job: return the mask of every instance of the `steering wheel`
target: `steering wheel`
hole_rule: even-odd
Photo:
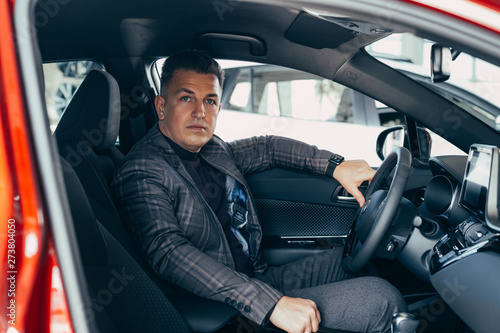
[[[354,274],[360,271],[368,262],[381,242],[389,227],[394,217],[405,189],[411,167],[411,154],[408,149],[401,147],[397,147],[387,156],[377,171],[365,193],[365,204],[359,210],[346,241],[342,262],[342,266],[345,271],[350,274]],[[394,169],[394,174],[388,191],[380,188],[389,181],[389,177]]]

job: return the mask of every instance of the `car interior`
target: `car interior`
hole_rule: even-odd
[[[391,34],[409,32],[469,51],[494,63],[500,63],[484,49],[472,50],[464,37],[447,40],[427,26],[416,29],[413,21],[403,22],[404,16],[383,21],[367,8],[361,9],[340,4],[335,9],[317,4],[314,11],[301,3],[246,1],[107,1],[88,0],[54,1],[39,0],[32,11],[38,67],[33,81],[43,82],[42,63],[93,61],[104,68],[90,70],[66,107],[53,134],[53,153],[48,153],[62,178],[62,191],[66,193],[72,232],[76,238],[76,264],[84,278],[82,286],[85,302],[81,306],[91,331],[114,332],[195,332],[280,331],[271,327],[262,327],[243,318],[234,306],[196,297],[159,278],[145,260],[123,224],[114,204],[109,187],[116,167],[127,153],[157,122],[154,99],[158,91],[158,79],[153,73],[154,62],[182,50],[191,49],[207,52],[215,58],[249,61],[292,68],[334,81],[383,103],[404,118],[405,146],[398,155],[388,155],[380,168],[386,171],[375,185],[362,184],[362,191],[391,190],[399,185],[401,194],[390,201],[380,198],[378,203],[390,209],[396,218],[388,218],[374,245],[366,251],[367,260],[373,256],[380,274],[399,289],[420,323],[419,332],[458,332],[487,331],[499,323],[490,312],[499,307],[498,292],[489,293],[487,288],[459,288],[479,283],[481,275],[495,276],[499,268],[491,268],[500,258],[497,252],[483,251],[484,257],[474,261],[473,255],[451,266],[444,258],[456,242],[476,244],[478,240],[461,236],[445,239],[449,231],[460,225],[476,235],[496,235],[494,209],[486,211],[475,198],[459,198],[463,180],[471,179],[470,156],[429,157],[421,128],[427,128],[441,135],[461,150],[479,160],[498,161],[498,151],[489,146],[500,146],[500,134],[448,98],[378,60],[365,50],[366,46]],[[347,247],[353,252],[356,241],[372,244],[372,236],[352,225],[359,215],[359,207],[335,179],[283,169],[272,169],[247,176],[247,181],[255,198],[264,235],[263,248],[268,264],[276,266],[335,247]],[[401,171],[401,155],[410,166],[403,182],[395,185],[393,175]],[[483,206],[495,198],[484,186],[479,189]],[[378,137],[377,150],[382,151],[385,138],[395,132],[390,130]],[[356,260],[364,261],[363,252],[355,255],[347,265],[356,271]],[[496,174],[486,181],[491,189],[498,187]],[[477,275],[458,280],[472,266]],[[346,236],[352,230],[357,232],[357,240]],[[470,301],[478,309],[472,312],[467,308]],[[441,255],[433,257],[436,242]],[[459,201],[471,204],[466,210]],[[496,239],[487,245],[497,248]]]

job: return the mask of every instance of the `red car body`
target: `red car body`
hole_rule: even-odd
[[[37,177],[37,169],[30,143],[32,139],[29,128],[26,123],[25,100],[30,95],[23,88],[17,56],[16,42],[12,19],[14,1],[2,1],[0,5],[0,105],[0,203],[0,265],[2,269],[0,275],[0,305],[2,315],[0,326],[1,332],[54,332],[65,326],[71,331],[71,324],[59,273],[57,258],[50,231],[50,222],[46,217]]]
[[[22,70],[19,59],[18,43],[22,42],[15,28],[15,0],[0,0],[0,310],[0,332],[72,332],[75,325],[75,318],[70,315],[68,297],[62,286],[73,278],[60,273],[59,260],[60,250],[55,244],[52,221],[47,206],[48,197],[41,189],[40,168],[33,149],[34,132],[28,122],[27,103],[32,92],[27,91],[21,75]],[[450,1],[442,4],[435,1],[418,1],[406,0],[400,2],[409,5],[424,7],[431,11],[459,18],[465,22],[470,22],[496,34],[500,34],[500,24],[494,19],[500,17],[500,2],[492,0]],[[465,15],[458,9],[463,4],[482,10],[486,10],[492,15],[488,17],[475,15],[472,11]]]

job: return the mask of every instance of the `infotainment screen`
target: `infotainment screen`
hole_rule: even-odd
[[[460,204],[472,212],[478,215],[484,215],[490,177],[493,151],[496,147],[481,145],[473,145],[470,149],[460,196]]]

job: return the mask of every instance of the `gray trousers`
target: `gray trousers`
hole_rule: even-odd
[[[303,298],[312,300],[316,303],[322,319],[319,327],[324,327],[355,332],[389,332],[393,312],[407,311],[407,306],[399,291],[388,282],[375,276],[362,276],[373,274],[374,270],[368,269],[357,276],[353,276],[344,272],[341,267],[342,249],[336,248],[278,267],[272,267],[256,277],[284,293],[286,296]]]

